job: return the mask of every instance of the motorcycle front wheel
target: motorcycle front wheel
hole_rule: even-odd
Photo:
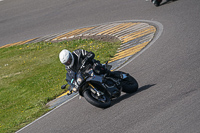
[[[138,83],[135,78],[128,74],[127,73],[127,78],[126,78],[121,81],[122,91],[126,93],[133,93],[137,91],[138,89]],[[126,74],[126,73],[119,71],[118,72],[124,73],[122,74]]]
[[[95,94],[89,89],[88,89],[84,91],[83,95],[86,100],[91,104],[97,107],[102,108],[106,108],[110,107],[111,103],[111,101],[109,95],[103,94],[105,95],[99,96],[98,96]]]

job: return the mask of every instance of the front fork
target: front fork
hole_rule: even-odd
[[[100,91],[97,90],[93,85],[89,83],[89,87],[90,86],[92,87],[90,89],[92,93],[97,94],[98,97],[101,97],[99,96],[104,95],[104,93]]]

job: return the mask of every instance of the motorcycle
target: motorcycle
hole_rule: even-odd
[[[152,1],[154,5],[158,7],[159,5],[160,7],[160,3],[163,1],[161,0],[151,0],[151,3]]]
[[[96,75],[93,70],[94,69],[90,68],[83,73],[80,71],[76,74],[76,78],[71,80],[69,76],[66,77],[66,82],[67,80],[70,84],[68,96],[75,92],[78,92],[80,96],[85,98],[87,102],[88,102],[94,106],[101,108],[107,108],[111,106],[111,101],[114,99],[118,98],[121,94],[121,92],[129,93],[133,93],[137,91],[138,89],[138,82],[132,76],[127,73],[126,73],[119,71],[115,71],[115,72],[120,74],[124,77],[122,78],[117,78],[106,76],[106,74]],[[110,70],[112,66],[107,64],[104,64],[106,69]],[[60,88],[65,89],[68,84],[65,84]]]

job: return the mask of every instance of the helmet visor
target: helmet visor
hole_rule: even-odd
[[[72,54],[69,54],[69,57],[66,63],[64,64],[68,66],[72,63]]]

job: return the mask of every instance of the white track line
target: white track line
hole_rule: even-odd
[[[55,110],[60,107],[64,104],[70,101],[79,95],[75,95],[75,96],[67,100],[52,110],[48,112],[42,116],[32,122],[24,127],[17,131],[16,133],[18,133],[27,127],[31,125],[37,121],[41,119],[49,114]]]

